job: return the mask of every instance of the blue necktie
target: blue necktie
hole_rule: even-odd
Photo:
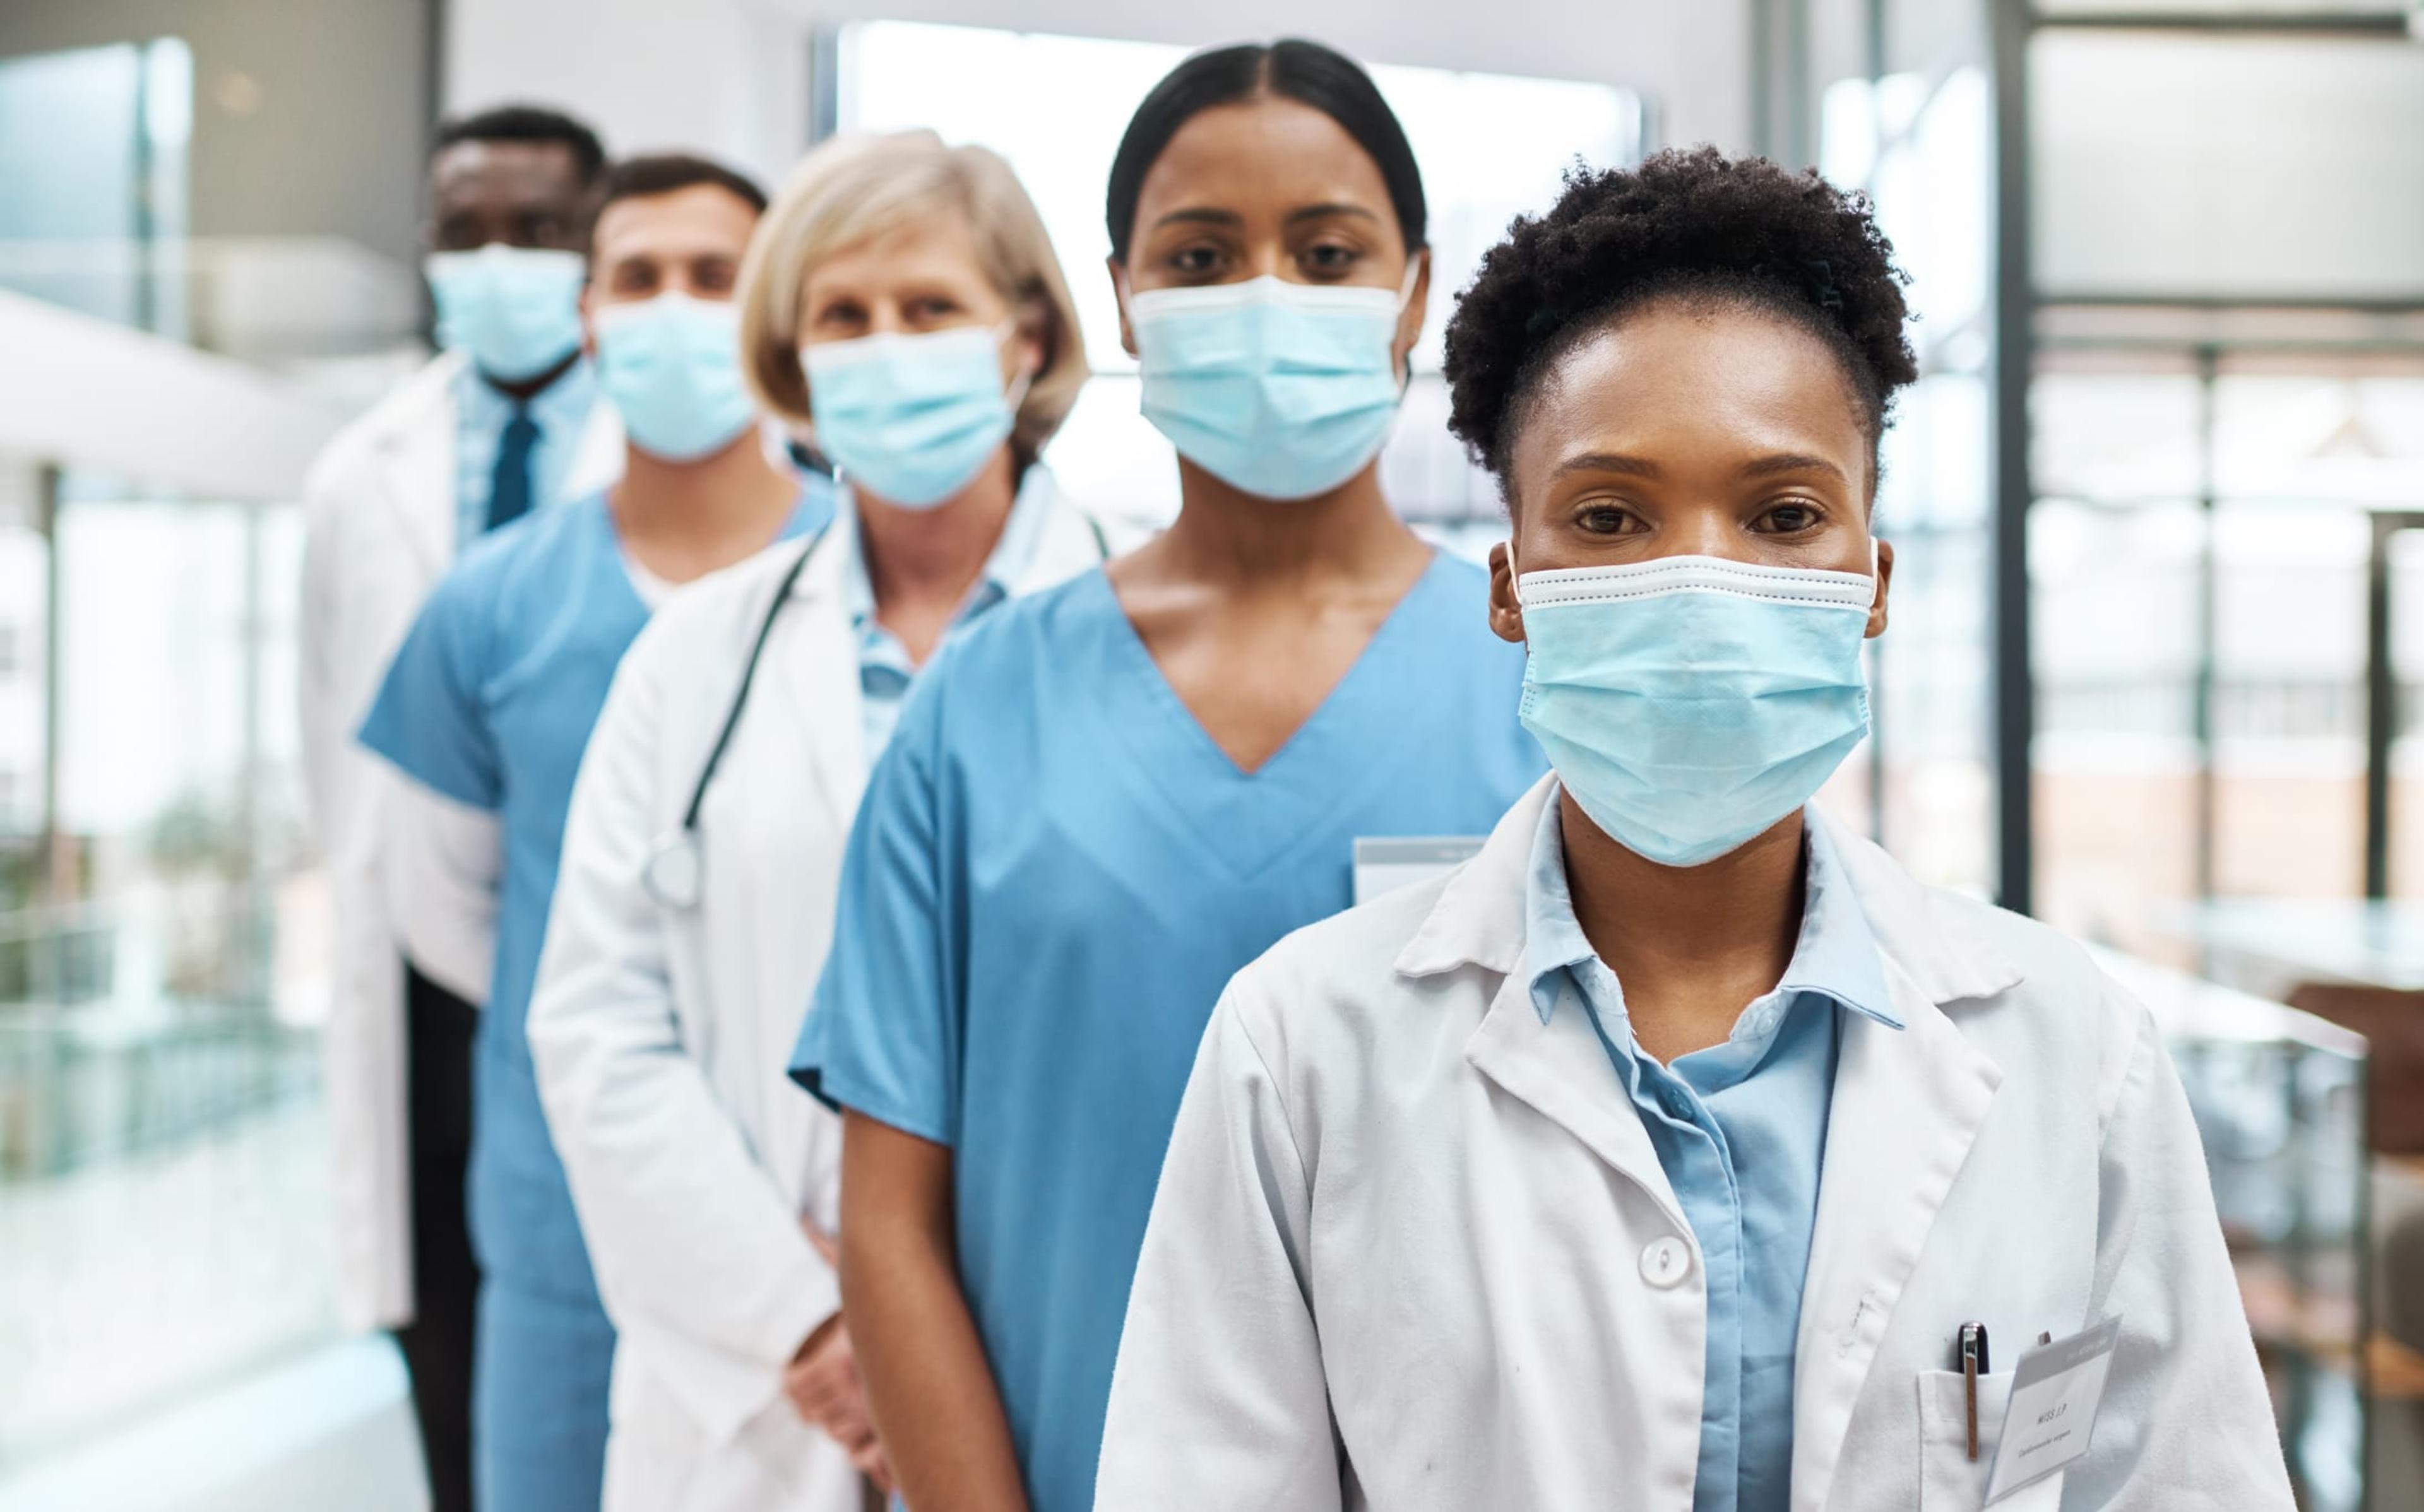
[[[510,522],[528,512],[533,502],[533,455],[540,432],[525,403],[516,405],[513,416],[502,433],[489,495],[486,528],[492,531]]]

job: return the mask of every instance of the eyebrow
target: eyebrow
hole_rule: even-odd
[[[1572,457],[1558,465],[1551,476],[1558,477],[1584,471],[1611,472],[1651,479],[1662,477],[1663,471],[1653,461],[1622,454],[1594,453]]]
[[[1845,476],[1841,467],[1829,459],[1807,454],[1778,454],[1759,459],[1745,466],[1740,475],[1748,478],[1762,477],[1792,472],[1825,471],[1842,478]]]
[[[1364,206],[1344,202],[1326,202],[1301,208],[1288,214],[1284,220],[1291,225],[1334,215],[1351,215],[1378,221],[1379,217],[1375,212]]]
[[[1242,225],[1243,217],[1235,212],[1210,207],[1190,207],[1168,213],[1155,221],[1156,228],[1175,223],[1204,223],[1229,226]]]

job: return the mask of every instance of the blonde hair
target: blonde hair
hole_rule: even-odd
[[[1090,374],[1077,316],[1040,215],[1006,161],[983,147],[948,146],[931,130],[837,137],[817,147],[801,161],[758,223],[741,273],[739,296],[742,374],[762,407],[793,424],[812,424],[812,400],[798,352],[805,278],[818,260],[937,215],[958,217],[969,228],[983,276],[1012,306],[1044,316],[1042,366],[1033,376],[1016,413],[1012,440],[1029,460],[1061,425]]]

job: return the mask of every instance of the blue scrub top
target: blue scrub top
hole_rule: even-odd
[[[1100,570],[998,609],[946,651],[912,692],[892,744],[872,776],[846,857],[834,947],[794,1058],[794,1074],[821,1097],[954,1150],[958,1265],[1037,1512],[1088,1512],[1126,1299],[1169,1136],[1209,1011],[1231,976],[1286,933],[1350,903],[1352,842],[1359,836],[1484,835],[1546,767],[1517,718],[1524,655],[1486,627],[1487,577],[1474,565],[1441,555],[1411,589],[1327,701],[1256,773],[1244,773],[1211,740],[1164,679]]]
[[[498,815],[502,834],[503,868],[490,996],[481,1020],[475,1087],[470,1205],[472,1235],[482,1266],[555,1295],[594,1299],[595,1289],[564,1175],[546,1128],[524,1032],[575,775],[621,657],[649,614],[630,577],[603,493],[514,521],[477,543],[433,592],[392,663],[359,736],[363,743],[411,777],[450,799]],[[795,535],[831,517],[831,488],[820,483],[809,487],[783,533]]]

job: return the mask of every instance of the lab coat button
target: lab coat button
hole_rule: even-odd
[[[1651,1285],[1662,1289],[1672,1288],[1684,1278],[1690,1267],[1689,1249],[1681,1238],[1670,1236],[1655,1240],[1643,1250],[1639,1263],[1642,1276]]]

